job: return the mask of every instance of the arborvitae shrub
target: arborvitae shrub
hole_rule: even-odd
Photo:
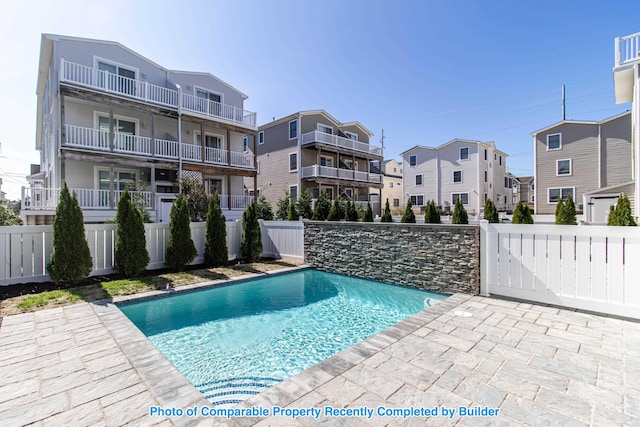
[[[452,224],[468,224],[468,215],[462,203],[461,198],[457,198],[452,217]]]
[[[401,223],[416,223],[416,220],[414,212],[413,212],[411,200],[410,199],[407,203],[406,208],[403,215],[401,219]]]
[[[75,194],[71,195],[65,182],[64,187],[61,192],[53,224],[53,252],[47,265],[47,269],[54,283],[76,283],[88,276],[92,268],[92,260],[86,239],[82,212]]]
[[[531,212],[528,206],[521,202],[516,206],[512,219],[512,224],[533,224],[533,220]]]
[[[572,196],[569,194],[566,199],[562,213],[561,218],[561,224],[568,225],[577,225],[576,210],[574,202]]]
[[[169,267],[180,270],[193,261],[197,253],[196,248],[191,238],[191,234],[189,212],[187,202],[184,197],[180,196],[174,201],[170,215],[169,238],[165,256],[166,263]]]
[[[255,204],[253,202],[245,211],[243,214],[242,227],[242,238],[240,251],[243,258],[248,262],[252,262],[258,259],[262,252],[262,240],[260,226],[256,212]]]
[[[299,220],[299,214],[296,208],[296,203],[292,200],[291,199],[289,206],[287,217],[288,222],[289,221],[295,221]]]
[[[328,215],[327,218],[328,221],[339,221],[343,218],[342,214],[339,200],[336,198],[334,200]]]
[[[355,201],[347,205],[348,209],[346,212],[346,217],[347,221],[356,222],[360,219],[359,218],[357,210]]]
[[[316,203],[315,208],[312,217],[313,220],[323,221],[327,219],[331,208],[331,202],[328,196],[327,192],[322,191]]]
[[[608,225],[613,226],[637,226],[637,223],[632,215],[630,202],[626,195],[622,194],[618,199],[615,207],[611,206],[610,212],[608,218]]]
[[[425,213],[425,223],[432,223],[439,224],[441,223],[441,219],[440,214],[437,209],[435,203],[435,201],[431,200],[427,202]]]
[[[300,194],[296,203],[299,216],[305,219],[311,219],[313,215],[312,206],[312,200],[311,195],[307,189],[303,188]]]
[[[219,197],[216,191],[209,201],[206,222],[206,229],[205,252],[204,256],[205,264],[210,267],[217,267],[226,264],[228,260],[228,251],[226,241],[226,221],[221,209]]]
[[[386,201],[384,212],[381,218],[381,222],[393,222],[393,218],[392,217],[390,208],[389,201],[387,198]]]
[[[555,213],[555,224],[563,224],[564,210],[564,203],[562,199],[563,198],[560,198],[556,206]]]
[[[370,204],[368,201],[366,210],[364,213],[362,221],[365,222],[374,222],[374,219],[372,209]]]
[[[271,206],[264,196],[265,195],[261,195],[258,199],[256,206],[256,211],[258,218],[263,220],[270,221],[274,219],[274,215]]]
[[[498,223],[499,221],[499,215],[495,205],[492,200],[488,198],[485,203],[484,210],[484,219],[489,221],[489,223]]]
[[[286,189],[284,196],[277,201],[276,206],[276,219],[281,220],[286,220],[288,216],[289,210],[289,206],[291,202],[289,193]]]
[[[131,199],[130,194],[126,188],[121,196],[117,207],[116,222],[117,226],[116,231],[117,237],[115,251],[115,269],[127,277],[132,277],[138,275],[143,272],[149,263],[150,259],[146,246],[146,239],[143,218],[139,210]]]

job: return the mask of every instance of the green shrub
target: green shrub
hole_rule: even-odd
[[[456,202],[452,216],[452,224],[468,224],[468,215],[462,203],[461,198],[456,198]]]
[[[289,212],[289,206],[291,203],[289,192],[286,189],[284,192],[284,196],[277,201],[276,206],[276,219],[281,220],[286,220],[288,216]]]
[[[400,222],[403,223],[416,223],[416,220],[414,212],[413,212],[411,200],[410,199],[407,203],[405,210]]]
[[[427,202],[425,213],[425,223],[431,223],[440,224],[441,222],[441,218],[440,214],[437,209],[435,203],[435,201],[431,200]]]
[[[512,219],[512,224],[534,224],[531,212],[528,206],[520,201],[516,207]]]
[[[393,222],[393,218],[392,217],[390,208],[389,201],[387,198],[386,201],[384,212],[381,218],[381,222]]]
[[[484,219],[489,221],[489,223],[499,223],[499,215],[495,205],[491,199],[487,198],[484,208]]]
[[[564,202],[560,199],[556,208],[556,216],[555,223],[563,225],[577,225],[576,211],[574,202],[571,195],[569,194]]]
[[[555,211],[555,224],[562,224],[564,212],[564,203],[562,199],[563,198],[560,198],[557,203]]]
[[[274,219],[274,215],[271,206],[264,196],[265,195],[261,195],[258,199],[256,206],[256,211],[258,218],[263,220],[270,221]]]
[[[352,222],[358,222],[359,218],[357,210],[355,201],[351,203],[347,202],[346,216],[346,220]]]
[[[341,204],[337,198],[334,200],[328,215],[327,218],[328,221],[339,221],[343,219],[343,215],[341,207]]]
[[[313,220],[323,221],[327,219],[331,208],[331,202],[326,191],[323,191],[316,202],[314,211],[312,217]]]
[[[313,215],[312,206],[312,200],[311,195],[307,189],[303,188],[300,194],[296,203],[299,216],[305,219],[311,219]]]
[[[149,263],[150,259],[146,246],[146,239],[143,218],[139,208],[132,200],[129,192],[126,188],[118,202],[116,217],[116,235],[117,233],[115,252],[115,269],[127,277],[132,277],[138,275],[143,272]]]
[[[0,226],[11,226],[22,225],[22,221],[19,215],[19,211],[10,208],[7,200],[0,200]]]
[[[638,226],[632,214],[630,202],[626,195],[622,193],[618,199],[615,207],[611,206],[610,212],[608,218],[608,225],[613,226]]]
[[[194,178],[190,177],[182,180],[182,184],[181,195],[185,198],[188,209],[189,219],[194,222],[203,222],[206,218],[208,206],[208,197],[204,189],[202,182]]]
[[[197,251],[191,237],[189,211],[186,199],[181,195],[174,202],[170,214],[169,237],[165,257],[167,266],[176,269],[181,270],[195,258]]]
[[[209,201],[206,223],[205,250],[204,258],[206,266],[217,267],[226,264],[228,260],[228,251],[226,241],[226,222],[220,206],[220,200],[216,191]]]
[[[363,215],[362,220],[364,222],[374,222],[374,219],[372,209],[370,204],[368,201],[367,206],[367,208]]]
[[[63,283],[76,283],[88,276],[92,269],[92,260],[86,239],[82,212],[75,194],[71,195],[65,182],[64,187],[61,192],[53,224],[53,250],[47,269],[53,281],[58,284]]]
[[[262,252],[262,240],[260,226],[256,212],[255,204],[253,202],[245,211],[243,214],[242,227],[242,238],[240,251],[243,258],[248,262],[252,262],[258,259]]]
[[[290,221],[298,221],[300,216],[296,208],[296,203],[292,200],[289,204],[289,208],[287,216],[287,220]]]

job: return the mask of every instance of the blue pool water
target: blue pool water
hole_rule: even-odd
[[[284,380],[438,302],[447,296],[392,285],[308,269],[206,290],[181,294],[120,306],[124,313],[205,396],[214,405],[229,406],[237,403],[280,381]]]

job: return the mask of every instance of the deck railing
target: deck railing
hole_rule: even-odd
[[[33,188],[23,187],[22,192],[22,209],[26,211],[41,210],[51,211],[56,209],[60,195],[60,188]],[[114,190],[113,204],[110,200],[110,190],[79,188],[69,188],[71,194],[75,193],[79,204],[82,209],[109,209],[116,206],[123,190]],[[133,199],[138,201],[148,209],[153,209],[153,193],[149,191],[135,191],[131,193]]]
[[[382,147],[377,146],[353,140],[335,135],[325,133],[318,131],[312,131],[302,135],[302,145],[305,145],[315,143],[320,143],[345,149],[352,150],[372,155],[381,156],[383,155]]]
[[[106,130],[79,127],[77,126],[66,125],[66,138],[65,145],[86,148],[103,151],[113,151],[123,153],[139,155],[151,155],[151,138],[117,132],[114,132],[113,150],[111,150],[109,139],[110,132]]]
[[[348,169],[342,169],[318,165],[306,166],[302,168],[302,178],[314,178],[318,177],[331,178],[364,182],[377,183],[381,183],[381,175],[362,171],[355,171]]]
[[[253,129],[257,127],[256,113],[245,110],[237,107],[203,99],[190,94],[182,93],[182,98],[179,91],[111,73],[107,71],[71,62],[61,59],[60,81],[82,86],[103,92],[111,93],[145,102],[178,109],[179,100],[181,104],[181,110],[216,120],[221,120]]]
[[[640,60],[640,32],[622,37],[617,37],[615,40],[615,66],[617,67]]]
[[[222,149],[207,147],[205,149],[205,162],[210,163],[225,165],[227,164],[227,151]]]

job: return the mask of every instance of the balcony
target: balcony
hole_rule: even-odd
[[[257,129],[256,113],[244,110],[240,108],[204,99],[176,90],[155,85],[142,81],[125,77],[94,68],[61,59],[60,80],[62,82],[84,87],[103,92],[114,94],[139,101],[177,110],[180,109],[188,114],[223,122],[229,123],[253,130]]]
[[[178,142],[164,139],[157,139],[122,133],[114,132],[114,140],[112,148],[109,141],[109,131],[105,130],[66,125],[66,139],[64,146],[84,149],[101,152],[112,152],[156,158],[178,160],[180,156],[178,148]],[[209,147],[205,147],[205,156],[204,163],[252,169],[254,165],[254,158],[253,153],[231,151],[230,162],[227,150]],[[202,149],[200,145],[182,143],[182,160],[202,163]]]
[[[323,166],[317,165],[307,166],[302,168],[302,178],[325,178],[368,183],[374,184],[378,184],[382,183],[382,175],[370,173],[363,171],[355,171],[348,169],[342,169]]]
[[[302,145],[319,144],[325,145],[365,154],[371,156],[383,157],[383,152],[382,147],[377,146],[330,134],[328,134],[318,131],[312,131],[302,135]]]
[[[616,103],[633,102],[634,80],[634,65],[640,63],[640,33],[636,33],[631,35],[615,38],[615,65],[613,70],[614,74],[614,84]]]
[[[624,65],[633,63],[640,60],[640,33],[637,33],[622,37],[617,37],[615,40],[615,67],[617,68]]]

